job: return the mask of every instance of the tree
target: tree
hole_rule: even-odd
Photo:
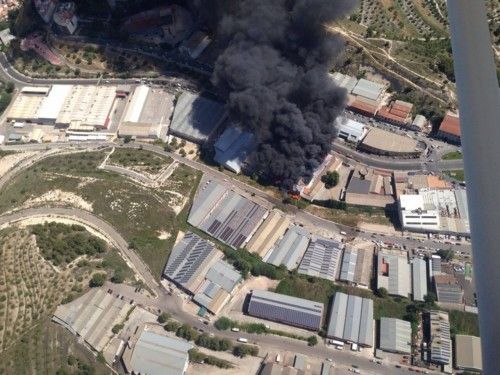
[[[435,293],[430,291],[425,295],[424,300],[425,304],[432,307],[435,303],[437,299],[437,297]]]
[[[123,329],[124,325],[125,324],[117,324],[112,327],[112,332],[113,334],[117,334]]]
[[[451,261],[453,259],[454,255],[454,254],[453,250],[449,249],[447,250],[443,249],[439,249],[437,252],[437,256],[438,255],[447,262]]]
[[[115,270],[114,274],[111,278],[111,282],[118,284],[123,283],[125,276],[124,271],[121,269],[117,269],[119,270]]]
[[[307,342],[308,340],[308,346],[313,346],[317,345],[318,341],[317,336],[315,335],[311,335],[313,336],[308,337]]]
[[[259,352],[259,351],[258,347],[251,345],[238,345],[233,348],[233,355],[243,358],[247,355],[257,356]]]
[[[128,135],[127,134],[124,138],[124,143],[130,143],[132,139],[132,136]]]
[[[174,321],[168,321],[166,325],[165,323],[164,329],[169,332],[175,332],[179,329],[180,325],[178,322]]]
[[[327,173],[321,177],[321,181],[324,183],[326,188],[329,189],[333,188],[334,187],[338,184],[339,179],[339,175],[338,172],[334,171],[327,172]]]
[[[214,326],[219,330],[227,330],[233,327],[234,326],[232,320],[226,317],[220,317],[214,324]]]
[[[170,318],[171,317],[169,313],[165,312],[162,312],[158,317],[158,322],[162,324],[166,323]]]
[[[89,283],[89,286],[92,287],[99,287],[103,285],[106,280],[106,274],[102,273],[94,273]]]
[[[381,298],[386,298],[388,295],[388,290],[382,287],[380,288],[378,288],[376,294]]]

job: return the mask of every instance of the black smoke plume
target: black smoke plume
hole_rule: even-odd
[[[250,159],[250,168],[263,183],[277,184],[289,190],[301,177],[308,178],[331,149],[336,133],[333,122],[345,106],[346,92],[334,85],[328,76],[329,66],[342,49],[345,43],[339,37],[326,32],[325,25],[347,14],[356,5],[354,0],[207,0],[199,3],[212,24],[217,23],[217,35],[228,45],[216,61],[212,82],[227,96],[231,118],[253,132],[258,139],[258,147]]]

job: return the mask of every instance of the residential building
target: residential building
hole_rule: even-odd
[[[413,108],[413,104],[399,100],[395,100],[386,106],[382,106],[377,112],[376,117],[381,120],[394,125],[403,126],[408,126],[411,122],[411,113]]]
[[[384,351],[405,354],[410,354],[411,350],[412,334],[411,323],[407,321],[394,318],[381,317],[380,322],[380,341],[379,348]]]
[[[351,343],[356,343],[362,346],[369,347],[373,347],[373,300],[352,295],[348,295],[337,291],[334,296],[326,336],[332,339],[342,340]]]
[[[460,125],[459,116],[451,113],[447,113],[444,118],[440,125],[439,130],[437,136],[452,143],[459,144],[461,143],[461,132]]]
[[[312,238],[299,266],[298,271],[299,273],[322,278],[334,281],[338,275],[343,245],[339,242],[330,239],[319,237]]]
[[[321,328],[321,324],[324,307],[325,306],[321,303],[262,290],[253,290],[250,299],[248,306],[248,314],[252,316],[269,320],[294,326],[301,328],[317,331]]]
[[[72,35],[74,34],[78,26],[78,19],[76,13],[76,6],[74,2],[61,2],[58,6],[56,10],[53,15],[54,22],[60,30],[64,33]]]
[[[401,252],[386,250],[380,250],[377,257],[377,289],[385,288],[390,295],[396,295],[408,298],[411,293],[411,275],[410,266],[407,259],[407,256]]]
[[[480,337],[464,335],[455,335],[454,344],[455,342],[454,349],[455,367],[460,370],[467,371],[478,372],[482,372],[483,367],[482,365],[481,342]]]

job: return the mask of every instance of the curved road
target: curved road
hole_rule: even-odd
[[[407,373],[402,369],[398,369],[389,365],[378,365],[359,355],[355,355],[347,351],[334,351],[321,343],[314,347],[309,347],[305,342],[278,336],[268,335],[260,335],[217,330],[212,326],[204,325],[195,317],[183,311],[181,299],[174,295],[170,296],[166,290],[158,284],[148,268],[134,251],[128,248],[127,241],[108,223],[102,219],[84,210],[64,208],[32,208],[5,214],[0,216],[0,227],[4,225],[35,217],[43,217],[57,221],[57,218],[64,218],[73,220],[89,226],[103,235],[127,257],[133,264],[140,275],[145,281],[158,295],[157,300],[151,300],[151,305],[162,310],[166,310],[179,321],[190,324],[194,327],[234,341],[241,336],[247,337],[250,341],[275,350],[286,350],[297,353],[302,353],[314,357],[334,358],[335,362],[342,367],[349,367],[353,364],[357,365],[363,372],[377,374],[382,371],[386,374],[394,374]]]
[[[236,188],[254,195],[275,205],[282,205],[281,200],[257,188],[239,180],[231,177],[203,163],[185,158],[177,154],[164,151],[161,147],[150,144],[136,144],[132,143],[120,145],[110,142],[99,142],[101,143],[83,144],[75,148],[72,152],[82,151],[85,149],[97,149],[101,147],[109,147],[142,148],[156,153],[160,155],[167,156],[178,162],[200,171],[209,176],[209,178],[221,181],[229,181]],[[370,231],[359,232],[352,227],[332,222],[291,206],[290,208],[293,212],[297,222],[323,229],[339,235],[340,231],[345,231],[348,236],[354,236],[363,238],[369,240],[376,240],[386,242],[399,243],[408,247],[416,248],[420,246],[435,247],[443,247],[445,244],[437,244],[428,240],[419,240],[410,238],[406,238],[403,234],[399,235],[383,235],[376,232],[368,232]],[[0,147],[0,149],[21,151],[32,150],[48,150],[72,147],[71,143],[51,143],[46,145],[40,144],[33,144],[6,146]],[[28,167],[35,161],[25,161],[10,171],[0,179],[0,190],[5,182],[23,169]],[[470,244],[466,244],[458,245],[452,244],[445,247],[469,253],[471,252],[471,248]],[[51,155],[39,156],[40,159]]]

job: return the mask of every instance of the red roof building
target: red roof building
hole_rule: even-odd
[[[411,112],[413,108],[413,104],[402,101],[396,100],[387,106],[383,106],[377,113],[376,117],[382,120],[392,124],[404,126],[409,124],[411,121]]]
[[[459,116],[449,113],[447,113],[440,125],[439,129],[438,136],[452,142],[460,143],[461,132],[460,125]]]
[[[360,99],[355,99],[352,103],[348,104],[347,108],[352,111],[355,112],[359,113],[366,116],[373,117],[377,111],[377,106],[366,101],[364,101]]]

